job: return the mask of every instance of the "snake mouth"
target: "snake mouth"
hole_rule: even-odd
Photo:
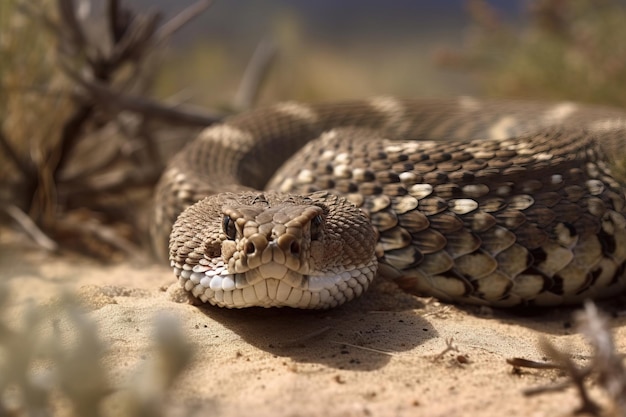
[[[310,275],[302,274],[284,267],[285,265],[267,264],[262,268],[253,269],[243,273],[229,273],[223,261],[220,260],[209,265],[198,264],[193,266],[186,264],[181,268],[172,262],[172,266],[181,286],[202,301],[221,307],[231,308],[262,307],[290,307],[304,309],[319,309],[332,308],[361,295],[367,288],[374,277],[377,265],[376,261],[338,272]]]

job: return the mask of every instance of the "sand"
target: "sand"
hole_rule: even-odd
[[[337,309],[319,312],[305,312],[288,309],[263,309],[229,310],[191,305],[178,288],[168,268],[159,264],[125,262],[109,266],[74,254],[53,255],[44,253],[21,239],[7,239],[6,230],[0,242],[0,280],[10,285],[12,311],[18,311],[30,299],[45,303],[62,289],[70,289],[80,294],[108,350],[106,362],[113,378],[124,381],[144,358],[150,345],[154,316],[167,312],[178,320],[184,334],[196,350],[191,364],[178,379],[165,401],[166,415],[262,416],[570,416],[581,403],[574,389],[531,397],[522,395],[524,389],[551,384],[564,380],[559,371],[526,369],[516,370],[505,359],[517,356],[535,360],[545,359],[536,342],[542,336],[572,352],[576,360],[583,364],[591,352],[583,338],[575,333],[571,318],[574,308],[546,309],[527,314],[483,308],[450,306],[433,299],[412,297],[401,292],[390,283],[380,282],[362,298]],[[617,346],[622,352],[626,347],[626,319],[619,314],[619,301],[599,304],[615,316],[612,320]],[[602,403],[605,399],[598,388],[592,388],[591,394]],[[448,341],[459,350],[445,352]]]

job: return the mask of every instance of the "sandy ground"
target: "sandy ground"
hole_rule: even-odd
[[[529,315],[481,308],[463,308],[405,295],[387,283],[380,283],[360,299],[336,310],[310,313],[285,309],[255,310],[228,310],[190,305],[177,299],[179,292],[169,269],[164,266],[126,263],[108,266],[74,255],[48,255],[19,240],[6,239],[6,232],[0,240],[0,280],[9,284],[14,312],[30,298],[42,303],[63,288],[77,289],[83,296],[104,342],[109,346],[107,365],[116,378],[124,379],[144,357],[149,344],[154,316],[165,311],[178,318],[185,334],[197,350],[192,364],[178,380],[167,401],[170,415],[259,416],[550,416],[571,415],[580,402],[574,389],[529,398],[522,395],[524,389],[561,381],[563,377],[553,370],[514,370],[504,359],[517,356],[540,361],[544,356],[536,345],[540,335],[571,351],[582,363],[591,351],[571,326],[572,309],[547,309]],[[615,316],[612,320],[619,350],[626,351],[626,318],[618,314],[619,301],[600,304]],[[450,338],[459,351],[441,354]],[[599,390],[591,389],[595,399],[603,400]]]

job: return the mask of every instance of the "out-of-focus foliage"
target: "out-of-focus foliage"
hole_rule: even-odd
[[[447,72],[448,78],[438,76],[441,70],[431,64],[432,36],[427,34],[423,36],[385,37],[382,33],[377,42],[361,39],[356,34],[349,39],[337,39],[334,43],[324,39],[319,39],[307,32],[307,18],[292,11],[286,10],[272,18],[272,25],[266,39],[275,43],[278,52],[267,78],[261,87],[259,104],[269,104],[284,100],[317,101],[364,97],[380,94],[415,96],[459,95],[457,88],[462,88],[465,78],[454,72]],[[228,108],[235,90],[241,79],[253,49],[249,46],[243,53],[237,40],[198,38],[186,45],[169,51],[169,56],[164,60],[156,79],[155,95],[164,98],[174,96],[180,91],[191,92],[187,97],[196,103],[211,107]]]
[[[11,145],[22,154],[30,155],[24,161],[31,160],[32,167],[49,165],[43,160],[49,156],[47,150],[53,148],[59,140],[62,126],[73,109],[68,81],[62,74],[55,61],[55,40],[49,31],[43,30],[40,23],[28,18],[18,11],[19,0],[5,0],[0,3],[0,113],[0,128]],[[18,172],[13,163],[6,160],[4,152],[0,152],[0,179],[4,180]],[[46,13],[53,14],[52,0],[32,0],[33,7]]]
[[[53,238],[34,239],[49,251],[58,248],[55,240],[104,259],[112,259],[124,252],[135,257],[145,229],[145,217],[135,208],[147,201],[163,168],[163,159],[160,150],[157,123],[189,124],[196,129],[219,120],[219,116],[151,100],[149,93],[160,47],[175,32],[208,7],[210,0],[199,0],[193,8],[164,22],[161,14],[156,10],[134,11],[119,0],[8,0],[0,3],[0,189],[0,221],[10,220],[32,236],[42,237],[41,229]]]
[[[468,4],[474,23],[465,48],[461,53],[444,52],[439,57],[440,63],[476,73],[488,95],[556,99],[570,99],[576,101],[626,106],[626,24],[626,5],[618,0],[533,0],[528,2],[528,19],[521,29],[504,23],[485,0],[470,0]]]
[[[173,318],[164,316],[157,318],[152,339],[152,348],[145,353],[147,357],[124,382],[115,382],[105,364],[107,348],[102,341],[94,324],[80,307],[74,297],[62,296],[58,302],[48,305],[32,305],[25,308],[20,321],[9,323],[7,317],[9,294],[5,286],[0,285],[0,344],[0,416],[38,416],[43,417],[59,415],[80,417],[97,416],[159,417],[165,414],[163,406],[167,392],[185,367],[191,362],[192,349],[181,333],[181,327]],[[107,401],[112,395],[116,399],[115,404]]]

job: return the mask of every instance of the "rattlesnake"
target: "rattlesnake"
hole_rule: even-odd
[[[626,114],[619,110],[566,103],[549,104],[508,101],[482,101],[470,98],[429,100],[411,100],[381,97],[367,100],[312,105],[289,102],[246,112],[210,127],[172,159],[157,188],[152,237],[158,252],[166,253],[167,237],[174,223],[169,242],[169,261],[182,286],[202,301],[225,307],[272,306],[319,308],[333,307],[362,294],[376,274],[396,281],[402,289],[448,301],[499,306],[568,304],[620,293],[626,285],[626,192],[611,173],[617,152],[626,144]]]

